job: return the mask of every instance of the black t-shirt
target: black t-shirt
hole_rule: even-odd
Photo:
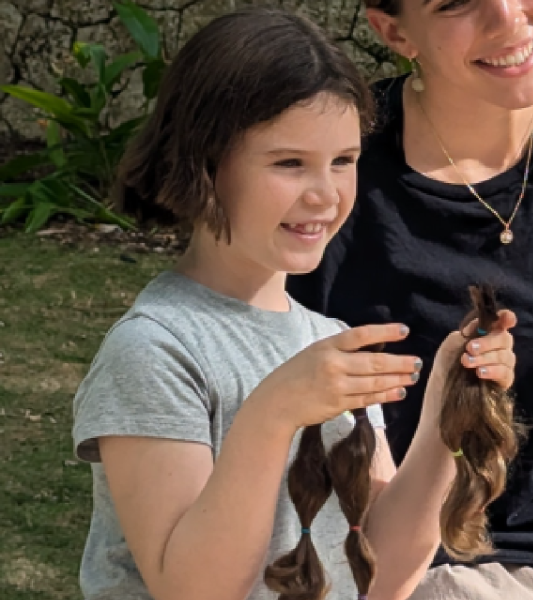
[[[517,413],[528,424],[533,424],[533,190],[530,183],[512,226],[514,241],[507,246],[500,243],[501,223],[464,186],[438,182],[412,170],[406,163],[402,143],[403,131],[402,78],[380,82],[374,88],[380,108],[380,123],[367,141],[360,161],[357,203],[349,219],[328,247],[320,267],[309,275],[289,277],[288,292],[306,307],[343,320],[352,326],[374,323],[401,322],[410,326],[410,335],[404,342],[387,346],[390,352],[420,356],[425,362],[420,382],[409,390],[405,401],[383,405],[387,426],[387,434],[396,463],[401,462],[413,437],[419,418],[425,385],[437,348],[449,332],[456,329],[470,308],[468,286],[477,283],[490,283],[496,287],[501,305],[516,312],[519,324],[514,331],[517,362],[515,386]],[[493,540],[497,550],[496,557],[484,557],[481,562],[493,560],[533,565],[533,437],[532,433],[511,470],[506,493],[491,505],[489,513]],[[508,171],[475,186],[478,193],[507,220],[513,210],[521,189],[526,159]],[[434,564],[453,562],[440,551]]]

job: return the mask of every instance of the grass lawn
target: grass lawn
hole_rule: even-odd
[[[89,466],[74,461],[71,438],[73,395],[109,326],[126,311],[139,291],[155,274],[171,265],[171,257],[154,254],[135,254],[136,263],[123,262],[120,258],[121,249],[111,246],[67,248],[49,239],[14,234],[0,239],[0,600],[79,600],[78,569],[91,511],[91,482]]]

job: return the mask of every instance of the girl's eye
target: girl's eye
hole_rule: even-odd
[[[456,9],[469,3],[470,0],[451,0],[438,7],[437,12],[444,12]]]
[[[302,161],[299,159],[287,159],[275,163],[275,165],[280,167],[287,168],[297,168],[302,166]]]
[[[344,166],[352,164],[356,163],[355,162],[355,158],[352,156],[340,156],[342,157],[338,157],[332,162],[336,166]]]

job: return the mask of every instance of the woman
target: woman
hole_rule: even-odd
[[[374,87],[380,113],[373,134],[368,138],[359,165],[358,200],[352,215],[328,248],[320,268],[311,274],[289,278],[288,291],[306,306],[353,325],[399,321],[409,324],[412,336],[390,350],[421,356],[425,364],[419,386],[410,390],[404,403],[384,406],[389,439],[397,464],[403,459],[416,428],[432,356],[449,331],[456,327],[468,304],[468,286],[479,281],[495,284],[502,304],[516,312],[515,349],[518,359],[515,388],[517,413],[529,425],[533,416],[533,269],[533,191],[529,184],[533,119],[533,1],[522,0],[366,0],[369,23],[391,49],[413,61],[412,75],[380,82]],[[533,438],[528,437],[512,470],[506,493],[489,508],[495,553],[472,567],[454,564],[442,551],[411,600],[450,599],[489,600],[503,597],[524,600],[533,598]]]

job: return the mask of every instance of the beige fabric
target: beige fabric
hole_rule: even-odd
[[[445,565],[429,570],[422,581],[409,600],[533,600],[533,568],[528,566],[504,565],[497,563],[489,563],[476,566],[455,566]]]

